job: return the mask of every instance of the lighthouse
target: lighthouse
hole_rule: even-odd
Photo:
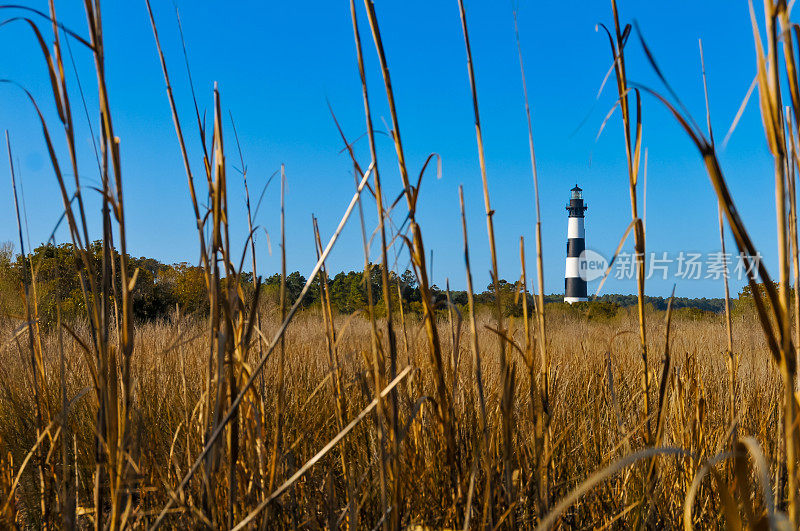
[[[570,193],[569,204],[565,207],[568,212],[568,232],[565,277],[565,291],[564,302],[571,304],[576,302],[587,301],[587,281],[580,274],[582,266],[580,262],[585,259],[582,255],[585,249],[584,213],[588,207],[584,205],[581,188],[576,185]]]

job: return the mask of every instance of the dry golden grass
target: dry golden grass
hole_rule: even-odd
[[[588,321],[573,312],[551,311],[547,322],[552,356],[552,501],[557,501],[597,470],[644,445],[636,312],[606,321]],[[132,366],[131,456],[138,470],[130,486],[138,495],[134,524],[145,525],[167,500],[167,489],[178,482],[201,447],[203,431],[197,417],[208,369],[206,322],[175,319],[167,323],[140,325]],[[726,341],[722,317],[672,321],[673,374],[670,379],[664,445],[682,448],[694,456],[664,458],[653,497],[651,523],[680,528],[685,495],[703,462],[730,446],[733,433],[728,421]],[[449,476],[431,403],[414,404],[433,390],[426,340],[418,322],[409,323],[408,359],[401,340],[400,362],[415,369],[399,387],[402,426],[412,421],[401,447],[404,475],[403,523],[450,527],[460,525],[464,515],[455,512],[444,479]],[[286,334],[285,446],[278,466],[279,477],[286,478],[338,433],[325,342],[319,309],[300,314]],[[782,385],[754,316],[734,320],[734,341],[741,353],[737,379],[737,434],[756,436],[769,462],[774,464],[779,441],[777,405]],[[276,501],[272,522],[321,528],[345,517],[347,491],[340,460],[329,454]],[[18,464],[36,441],[34,407],[25,364],[14,348],[3,350],[0,360],[0,439]],[[562,525],[588,527],[605,525],[640,500],[646,468],[633,466],[588,493],[563,515]],[[340,359],[347,404],[345,419],[351,419],[372,400],[367,378],[370,325],[366,319],[337,317]],[[532,526],[536,521],[535,505],[527,501],[532,489],[533,422],[527,397],[529,383],[520,376],[514,394],[513,475],[521,497],[512,511],[519,525]],[[381,516],[376,467],[376,440],[373,426],[364,422],[338,446],[355,477],[361,524],[372,526]],[[460,454],[465,471],[473,467],[474,445],[480,436],[467,329],[463,328],[458,355],[458,375],[453,396]],[[92,506],[94,399],[88,392],[74,403],[69,422],[77,452],[78,515]],[[489,314],[478,316],[492,459],[501,463],[500,363]],[[262,426],[247,426],[262,434],[241,458],[239,512],[256,503],[263,494],[254,484],[259,452],[266,452],[274,418],[270,414],[247,412],[244,417],[256,417]],[[695,523],[721,525],[721,501],[708,477],[695,501]],[[75,343],[66,342],[67,396],[77,396],[91,382]],[[56,333],[44,335],[45,373],[49,405],[58,404],[59,377]],[[39,487],[26,474],[16,494],[20,522],[32,522]],[[650,315],[648,334],[652,353],[663,349],[663,312]],[[265,412],[274,409],[277,366],[267,363]],[[180,527],[200,524],[201,517],[184,507],[167,522]],[[485,502],[478,477],[471,509],[480,515]],[[198,482],[186,493],[187,505],[199,505],[202,493]],[[5,320],[0,338],[6,345],[16,324]],[[450,351],[450,336],[441,324],[442,350]],[[277,329],[277,318],[264,315],[265,331]],[[518,352],[509,351],[509,362],[521,369],[523,362]],[[512,323],[509,336],[520,339],[522,322]],[[214,487],[223,498],[228,485],[220,477]],[[652,379],[658,381],[661,364],[654,364]],[[63,465],[53,456],[52,465],[57,471]],[[491,504],[501,508],[500,492]]]

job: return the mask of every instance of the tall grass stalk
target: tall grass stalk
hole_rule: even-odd
[[[385,361],[381,344],[379,340],[371,278],[372,266],[369,253],[369,240],[367,234],[361,198],[359,195],[358,207],[363,249],[364,261],[362,280],[366,295],[367,309],[367,317],[370,324],[370,335],[371,357],[367,365],[372,370],[374,399],[377,401],[376,414],[374,415],[377,437],[381,502],[383,510],[383,530],[388,531],[388,521],[386,517],[391,511],[387,495],[387,485],[388,481],[386,443],[387,437],[384,427],[384,421],[386,417],[384,401],[379,395],[384,383],[384,373]],[[357,168],[354,178],[358,187]]]
[[[789,503],[789,518],[796,525],[800,525],[800,516],[797,505],[797,486],[796,467],[798,440],[796,433],[799,429],[795,426],[796,400],[794,395],[795,375],[795,354],[791,346],[791,325],[789,313],[789,236],[787,224],[786,162],[787,152],[779,74],[778,41],[778,7],[770,0],[764,1],[767,41],[766,65],[763,64],[763,53],[757,26],[754,21],[754,33],[761,64],[759,68],[759,92],[763,118],[775,165],[775,187],[778,245],[779,273],[779,294],[777,311],[780,346],[780,363],[785,386],[784,407],[785,445]],[[793,64],[794,56],[784,58],[787,64]]]
[[[719,238],[720,236],[721,254],[725,273],[723,277],[724,293],[724,303],[727,344],[726,352],[729,377],[729,393],[728,401],[729,413],[728,422],[733,424],[736,414],[736,368],[735,355],[733,349],[733,337],[728,274],[728,261],[725,242],[724,226],[722,210],[722,206],[717,200]],[[702,38],[698,42],[700,57],[706,113],[707,129],[711,145],[715,146],[711,117],[704,55],[703,51]]]
[[[622,121],[627,162],[629,190],[635,249],[639,322],[639,334],[643,367],[642,376],[642,388],[644,395],[644,411],[643,416],[646,420],[646,442],[652,441],[649,370],[647,349],[646,322],[644,307],[645,269],[645,240],[644,225],[638,214],[638,206],[637,189],[642,139],[641,101],[638,88],[629,89],[626,67],[624,48],[631,30],[630,24],[621,29],[616,0],[611,1],[614,23],[614,35],[603,25],[600,25],[607,33],[611,49],[618,91],[618,100]],[[632,118],[629,98],[632,92],[635,99],[635,119]]]
[[[345,393],[337,345],[337,338],[333,315],[327,269],[323,261],[319,275],[321,287],[321,311],[326,333],[326,346],[328,351],[329,369],[333,376],[331,382],[332,391],[335,401],[337,428],[340,432],[345,428],[346,402]],[[356,506],[356,500],[354,480],[348,461],[346,443],[343,443],[339,451],[342,471],[346,485],[349,529],[358,529],[358,510]],[[319,260],[323,251],[317,219],[312,216],[312,220],[317,260]]]
[[[477,91],[465,10],[463,0],[458,0],[459,9],[466,50],[468,77],[471,90],[477,146],[483,190],[484,203],[491,257],[491,272],[495,303],[496,321],[496,328],[498,332],[500,367],[504,393],[501,400],[502,405],[503,463],[505,493],[507,498],[506,502],[510,507],[515,497],[513,486],[512,477],[514,466],[512,462],[513,412],[511,406],[513,399],[513,386],[514,372],[513,367],[509,365],[506,355],[505,334],[501,304],[501,295],[499,287],[499,276],[495,235],[493,217],[495,212],[491,207],[480,119]]]
[[[536,223],[535,228],[537,285],[536,300],[534,311],[538,334],[536,342],[538,346],[540,357],[538,381],[538,396],[531,396],[535,403],[535,432],[538,480],[537,491],[538,510],[540,514],[545,512],[549,503],[550,447],[550,402],[549,395],[551,367],[547,347],[544,289],[544,261],[542,245],[542,229],[538,177],[534,145],[532,121],[519,30],[517,9],[513,13],[515,35],[525,107],[528,142],[534,188],[534,197],[536,209]],[[531,387],[534,385],[533,359],[531,360],[530,375]],[[527,299],[524,298],[525,307],[527,311]],[[528,288],[523,277],[523,285]],[[549,459],[541,459],[546,455]]]
[[[484,495],[486,500],[492,500],[492,466],[490,454],[491,443],[483,379],[483,375],[475,311],[475,306],[473,285],[469,254],[465,208],[463,192],[463,186],[459,185],[459,200],[460,204],[466,274],[472,358],[472,368],[474,372],[479,408],[482,439],[476,447],[480,450],[474,461],[481,461],[484,467],[485,483]],[[492,520],[491,505],[484,503],[481,527],[492,526]]]
[[[787,162],[789,170],[787,174],[787,184],[789,200],[789,236],[790,250],[792,257],[792,271],[794,283],[793,300],[795,355],[796,365],[800,365],[800,290],[798,290],[798,278],[800,274],[800,250],[798,250],[798,223],[796,194],[797,188],[797,150],[792,117],[789,106],[787,106],[785,115],[787,127],[790,156]],[[800,391],[800,378],[796,373],[795,392]]]
[[[270,457],[267,490],[272,491],[275,485],[278,463],[282,450],[281,442],[283,434],[283,418],[285,394],[285,336],[280,336],[277,381],[277,398],[274,410],[275,419],[273,436]],[[284,165],[281,165],[280,212],[281,272],[279,294],[279,309],[281,321],[286,320],[286,271],[285,206],[285,186],[286,182]]]
[[[408,231],[411,235],[403,237],[409,252],[418,283],[423,311],[423,321],[436,384],[436,405],[445,442],[447,460],[451,476],[451,483],[455,499],[460,498],[460,487],[462,474],[456,442],[456,432],[454,414],[449,392],[446,385],[439,333],[436,325],[421,228],[416,220],[416,210],[420,184],[431,155],[420,171],[416,186],[411,186],[405,155],[389,70],[375,10],[373,0],[363,0],[379,62],[391,118],[391,137],[395,147],[401,179],[408,209]]]
[[[42,388],[44,381],[42,377],[44,367],[41,353],[36,347],[35,335],[38,328],[35,324],[35,315],[32,311],[32,301],[35,297],[28,275],[29,268],[27,255],[25,248],[14,167],[9,134],[6,129],[5,134],[13,197],[15,209],[21,254],[23,262],[22,278],[23,288],[23,301],[25,312],[25,328],[27,332],[29,356],[30,360],[31,376],[36,416],[36,433],[37,439],[45,428],[42,411],[46,406],[42,401]],[[45,459],[41,451],[37,450],[34,456],[36,463],[40,485],[41,517],[46,526],[49,519],[48,511],[50,503],[45,485],[49,475],[46,469]],[[18,348],[21,355],[21,346],[17,343]],[[35,275],[31,275],[34,282],[35,282]]]
[[[374,176],[373,180],[378,220],[378,232],[380,237],[382,301],[385,307],[385,332],[389,358],[389,378],[394,379],[397,372],[397,349],[395,332],[393,324],[393,314],[385,222],[387,215],[383,202],[383,190],[380,176],[372,117],[369,100],[360,35],[358,29],[355,5],[355,0],[350,0],[350,8],[357,53],[358,66],[362,89],[367,135]],[[392,485],[390,527],[395,530],[400,525],[402,493],[399,453],[400,452],[398,435],[399,423],[398,398],[397,391],[393,390],[390,396],[390,440],[394,457],[391,464],[394,481]]]

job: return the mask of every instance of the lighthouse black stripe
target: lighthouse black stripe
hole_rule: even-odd
[[[565,295],[568,297],[572,297],[587,298],[587,282],[579,277],[567,277],[565,280]]]
[[[567,258],[571,257],[575,258],[579,257],[581,253],[585,250],[585,238],[570,238],[567,242]]]

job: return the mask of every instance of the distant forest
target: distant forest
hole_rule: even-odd
[[[672,303],[672,309],[692,308],[717,313],[724,313],[724,298],[696,298],[674,297]],[[610,303],[623,308],[637,305],[638,299],[636,295],[616,294],[606,294],[596,297],[590,297],[591,301]],[[645,296],[645,304],[650,305],[656,310],[664,311],[668,308],[669,297],[661,297]],[[563,294],[555,294],[545,296],[545,302],[561,302],[563,299]]]
[[[22,281],[32,279],[32,270],[36,273],[36,294],[39,318],[46,322],[55,322],[58,306],[63,317],[69,319],[85,314],[84,290],[92,287],[82,285],[80,272],[84,265],[77,260],[71,244],[38,246],[29,256],[29,267],[21,255],[14,253],[11,244],[0,246],[0,312],[10,315],[22,315]],[[165,264],[154,259],[129,257],[130,268],[138,271],[133,297],[134,316],[139,320],[151,320],[165,318],[177,308],[184,314],[204,314],[209,306],[202,267],[186,263]],[[378,314],[384,309],[379,268],[373,265],[366,276],[363,271],[338,272],[327,279],[333,310],[343,314],[349,314],[367,307],[368,301],[367,285],[371,290],[374,304]],[[421,313],[420,295],[414,274],[408,270],[399,275],[391,273],[393,305],[402,298],[404,312],[411,314]],[[588,315],[614,316],[619,309],[637,305],[636,295],[606,294],[575,307],[587,309]],[[522,315],[522,304],[517,281],[499,280],[499,289],[503,311],[508,315]],[[278,309],[281,279],[280,273],[262,278],[260,298],[262,308]],[[673,309],[687,308],[702,313],[724,311],[724,299],[693,299],[681,297],[673,300]],[[464,308],[468,302],[467,291],[444,289],[435,285],[432,290],[435,302],[445,311],[448,300],[457,307]],[[290,305],[298,298],[307,279],[296,270],[286,276],[286,302]],[[494,306],[494,289],[490,284],[474,295],[477,307]],[[319,304],[321,284],[318,276],[302,302],[304,309]],[[243,274],[240,287],[247,300],[251,300],[255,288],[251,274]],[[652,310],[666,310],[668,298],[647,296],[646,303]],[[95,271],[102,269],[102,246],[98,242],[92,245]],[[563,305],[563,294],[552,294],[545,297],[546,303]],[[534,303],[532,294],[528,293],[528,305],[531,310]],[[115,284],[119,283],[118,272]]]

